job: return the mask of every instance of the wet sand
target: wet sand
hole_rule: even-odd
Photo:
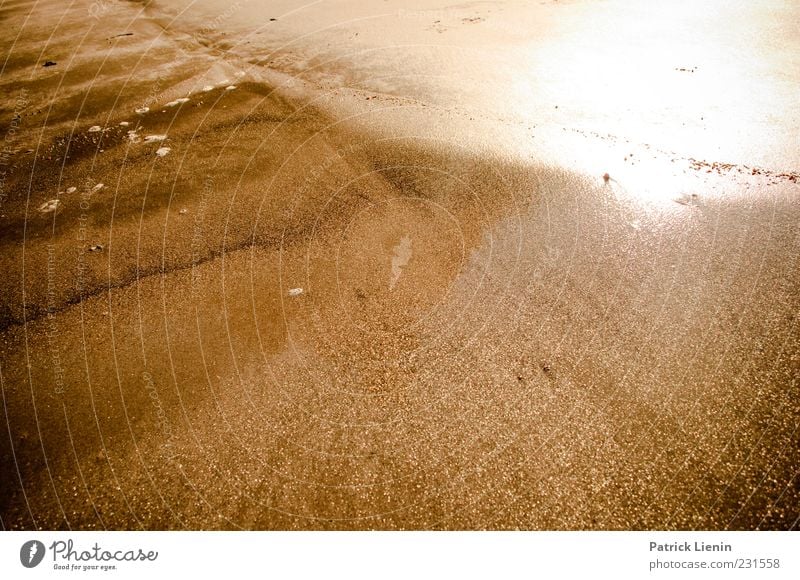
[[[42,2],[3,8],[8,45],[2,76],[3,184],[0,370],[4,415],[0,520],[4,529],[786,529],[798,525],[798,225],[798,170],[788,141],[797,118],[780,109],[763,125],[742,121],[764,147],[760,155],[732,146],[720,111],[703,144],[691,139],[697,127],[644,139],[646,110],[613,134],[604,131],[620,112],[580,113],[580,98],[559,109],[524,92],[535,112],[499,111],[454,80],[391,82],[375,68],[368,46],[342,62],[308,54],[309,46],[325,46],[309,29],[349,46],[368,14],[352,13],[343,30],[330,28],[329,5],[293,28],[290,3],[274,5],[276,20],[254,3],[228,12],[213,3],[169,4]],[[408,31],[441,39],[454,29],[489,22],[507,4],[441,5],[416,6],[401,22]],[[577,3],[564,14],[532,13],[529,18],[578,18],[589,4]],[[780,95],[784,84],[764,81],[764,93]],[[447,86],[465,88],[448,102]],[[56,211],[38,210],[53,199]]]

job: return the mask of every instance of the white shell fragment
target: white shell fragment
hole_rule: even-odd
[[[53,212],[57,210],[60,204],[60,200],[56,199],[47,201],[39,206],[38,211],[42,213],[49,213]]]
[[[169,147],[160,147],[156,152],[156,156],[162,157],[166,156],[171,150],[171,148]]]
[[[125,121],[123,121],[119,123],[120,126],[125,127],[129,126],[129,122]]]
[[[234,89],[238,88],[234,85],[230,85],[225,88],[226,91],[236,90]]]
[[[73,193],[78,189],[74,186],[73,186],[66,188],[66,193],[69,194]]]
[[[98,132],[102,131],[102,127],[96,125],[91,127],[87,130],[90,132]]]
[[[103,183],[97,183],[92,189],[90,193],[94,193],[98,192],[105,187]]]
[[[208,92],[213,90],[215,86],[211,85],[205,85],[202,89],[203,92]]]
[[[290,289],[288,293],[290,297],[295,297],[300,295],[303,294],[303,288],[294,288]]]
[[[700,205],[700,196],[696,193],[683,193],[677,198],[673,199],[674,202],[682,205],[691,206],[695,206]]]
[[[135,109],[135,112],[138,114],[144,114],[150,111],[149,107],[142,107],[140,108]]]
[[[171,107],[188,102],[190,98],[179,98],[165,104],[166,107]]]
[[[98,252],[103,251],[104,247],[102,245],[98,244],[97,245],[93,245],[88,248],[89,253],[90,252]]]
[[[163,141],[167,138],[167,135],[149,135],[145,137],[144,142],[147,143],[151,143]]]

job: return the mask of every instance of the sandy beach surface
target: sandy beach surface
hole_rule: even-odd
[[[790,529],[798,527],[800,390],[800,146],[800,7],[788,1],[642,3],[629,1],[503,2],[210,1],[19,1],[2,4],[0,240],[0,384],[2,391],[0,526],[11,529]]]

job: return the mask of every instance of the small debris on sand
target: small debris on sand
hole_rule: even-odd
[[[226,91],[236,90],[234,89],[238,88],[234,85],[230,85],[225,88]]]
[[[699,205],[699,195],[696,193],[689,194],[687,193],[683,193],[678,197],[672,200],[676,203],[687,206],[692,206]]]
[[[179,210],[179,214],[182,215],[186,215],[188,212],[189,211],[185,208],[183,208]]]
[[[295,297],[300,295],[303,294],[303,288],[294,288],[290,289],[288,293],[290,297]]]
[[[161,147],[156,151],[156,155],[159,157],[163,157],[167,155],[171,150],[171,148],[167,147]]]
[[[89,253],[90,252],[99,252],[103,251],[104,247],[103,245],[97,244],[98,245],[93,245],[88,248]]]
[[[138,114],[143,114],[148,113],[150,109],[149,108],[149,107],[144,106],[146,107],[142,107],[135,109],[135,112]]]
[[[140,142],[141,138],[140,140],[138,133],[134,130],[129,130],[127,133],[128,138],[130,142],[136,143]]]
[[[203,92],[208,92],[213,90],[215,86],[211,85],[205,85],[202,89]]]
[[[91,127],[88,130],[88,132],[98,132],[102,131],[102,127],[96,125]]]
[[[43,67],[48,67],[55,66],[57,63],[53,61],[47,60],[43,65]]]
[[[91,193],[96,193],[98,192],[105,187],[103,183],[97,183],[92,189],[90,192]]]
[[[71,186],[66,189],[66,193],[69,194],[73,193],[78,190],[77,189],[75,186]]]
[[[604,182],[608,183],[610,179],[610,175],[608,173],[604,173],[603,176],[603,178]]]
[[[167,135],[163,134],[158,134],[154,135],[149,135],[145,137],[144,142],[145,143],[151,143],[163,141],[167,138]]]
[[[38,209],[39,213],[50,213],[56,211],[60,205],[60,200],[56,199],[52,199],[40,205]]]
[[[120,126],[125,127],[129,126],[129,122],[125,121],[123,121],[119,123]]]
[[[167,107],[171,107],[188,102],[190,98],[179,98],[174,100],[170,102],[165,105]]]

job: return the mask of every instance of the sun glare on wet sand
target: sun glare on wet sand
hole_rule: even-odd
[[[516,115],[531,122],[541,120],[543,104],[553,104],[545,118],[571,130],[607,141],[599,148],[596,141],[567,145],[581,169],[596,174],[604,167],[626,184],[630,194],[659,202],[671,199],[683,167],[662,163],[663,158],[723,160],[730,163],[792,168],[798,167],[797,147],[787,146],[794,134],[800,134],[800,121],[796,115],[798,76],[789,73],[800,66],[798,32],[789,22],[786,6],[747,2],[710,1],[706,2],[647,2],[581,3],[543,39],[536,38],[520,48],[517,65],[503,70],[511,89],[497,91],[496,97],[508,103]],[[630,171],[634,163],[652,157],[646,149],[636,160],[640,147],[658,151],[658,163],[649,163],[645,171]]]

